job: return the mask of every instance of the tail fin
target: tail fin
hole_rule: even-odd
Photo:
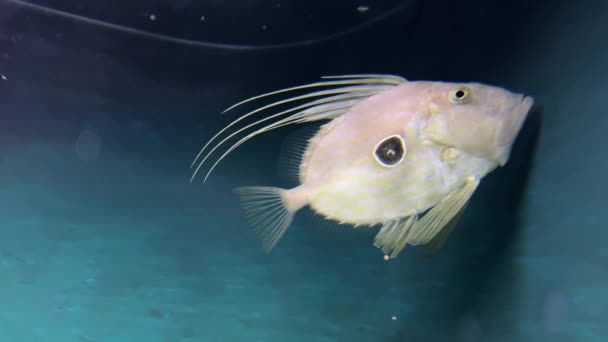
[[[286,195],[289,190],[272,187],[253,186],[236,188],[235,192],[240,196],[241,202],[246,218],[253,227],[256,234],[261,241],[265,251],[269,253],[281,238],[291,223],[295,213],[301,206],[292,206],[287,200]]]

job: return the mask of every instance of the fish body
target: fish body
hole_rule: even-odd
[[[273,248],[288,228],[296,211],[307,205],[326,218],[358,227],[381,226],[373,244],[395,258],[406,245],[426,245],[428,252],[436,252],[443,244],[483,177],[508,161],[511,147],[534,100],[499,87],[475,83],[459,83],[424,81],[408,81],[397,76],[377,75],[335,77],[326,83],[346,85],[317,95],[326,97],[270,116],[272,121],[242,138],[232,149],[256,135],[281,126],[320,120],[328,120],[308,142],[302,156],[298,172],[300,185],[290,189],[270,187],[244,187],[238,189],[246,214],[268,252]],[[263,109],[309,97],[304,95],[267,106]]]

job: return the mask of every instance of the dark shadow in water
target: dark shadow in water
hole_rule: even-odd
[[[484,336],[480,323],[489,316],[498,321],[487,325],[489,334],[500,333],[513,337],[517,330],[516,323],[517,317],[511,317],[519,286],[518,271],[512,260],[513,250],[517,246],[522,225],[519,219],[524,195],[533,163],[542,122],[543,107],[534,107],[527,119],[514,145],[509,163],[484,179],[462,219],[440,253],[426,263],[420,258],[419,267],[423,269],[414,281],[422,289],[412,289],[411,273],[402,270],[401,280],[406,299],[414,297],[419,304],[393,337],[388,341],[482,341],[491,336]],[[484,310],[486,315],[478,315]]]

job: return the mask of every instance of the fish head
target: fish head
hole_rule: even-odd
[[[433,88],[429,109],[430,116],[423,130],[429,139],[441,144],[457,148],[467,153],[489,160],[493,161],[502,166],[506,163],[509,157],[512,145],[522,126],[533,103],[533,98],[512,92],[503,88],[476,83],[436,83]]]

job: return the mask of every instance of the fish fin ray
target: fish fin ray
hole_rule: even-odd
[[[282,145],[277,168],[279,176],[283,179],[290,182],[299,183],[300,181],[300,167],[310,140],[320,129],[320,124],[311,124],[299,129],[295,130],[284,139]]]
[[[326,218],[320,215],[320,219],[317,228],[320,230],[335,236],[340,235],[352,229],[352,225],[341,224],[335,220]]]
[[[468,205],[468,201],[449,222],[446,226],[439,231],[430,241],[423,245],[422,253],[426,257],[432,257],[436,255],[439,251],[445,244],[449,236],[461,218]]]
[[[363,82],[359,79],[365,79],[370,81],[386,83],[393,83],[397,84],[406,82],[405,78],[399,76],[386,74],[354,74],[350,75],[334,75],[322,76],[321,79],[328,79],[331,81],[320,81],[287,88],[285,88],[269,92],[254,96],[239,102],[222,111],[223,114],[246,103],[254,101],[262,98],[297,90],[310,89],[310,88],[343,85],[362,84]]]
[[[374,239],[374,246],[381,249],[385,254],[390,255],[391,258],[396,258],[405,247],[407,245],[411,228],[418,219],[418,215],[415,214],[408,217],[392,220],[384,223],[377,234]]]
[[[381,250],[386,253],[392,240],[391,238],[394,234],[400,220],[391,220],[386,222],[382,225],[374,239],[373,245]]]
[[[301,111],[288,117],[258,129],[253,132],[248,134],[235,143],[222,154],[209,169],[203,181],[204,183],[211,173],[220,162],[237,147],[254,137],[258,135],[280,127],[312,121],[332,119],[341,115],[355,104],[362,100],[361,99],[338,101],[324,105],[317,105],[306,110]],[[198,171],[206,160],[210,157],[213,152],[227,141],[238,134],[262,122],[279,116],[286,112],[292,111],[294,108],[261,119],[234,132],[214,146],[205,156],[201,161],[195,171],[191,179],[191,182]],[[347,94],[351,97],[355,96],[351,94]],[[328,99],[321,99],[324,101]]]
[[[333,75],[333,78],[342,78],[284,89],[256,96],[240,102],[227,109],[225,112],[243,104],[267,96],[288,92],[294,90],[325,86],[343,86],[292,97],[268,104],[239,117],[214,135],[200,150],[191,164],[191,168],[195,168],[190,181],[192,182],[202,166],[214,151],[228,140],[237,135],[263,122],[274,119],[295,112],[288,117],[269,124],[260,129],[248,134],[223,154],[209,170],[203,182],[207,179],[212,170],[227,154],[239,145],[261,133],[287,125],[313,121],[333,119],[345,113],[349,108],[371,96],[407,81],[399,76],[369,74],[368,77],[354,75],[341,77]],[[234,132],[213,146],[210,144],[217,139],[231,127],[245,118],[265,110],[281,105],[301,100],[309,99],[315,97],[322,97],[258,120]],[[211,150],[204,154],[207,149],[212,147]]]
[[[290,225],[294,217],[295,211],[291,211],[286,207],[283,196],[286,190],[274,187],[251,186],[234,188],[234,192],[239,195],[244,213],[247,220],[252,227],[256,235],[261,242],[265,252],[270,253]]]
[[[448,225],[451,221],[467,203],[479,184],[479,180],[471,178],[460,188],[452,192],[434,207],[431,209],[412,227],[410,235],[410,243],[414,245],[422,245],[426,244],[430,241],[443,229]]]
[[[327,75],[320,77],[323,79],[343,79],[372,78],[389,80],[393,80],[396,82],[403,83],[407,81],[407,79],[403,77],[394,75],[384,74],[346,74],[344,75]]]

